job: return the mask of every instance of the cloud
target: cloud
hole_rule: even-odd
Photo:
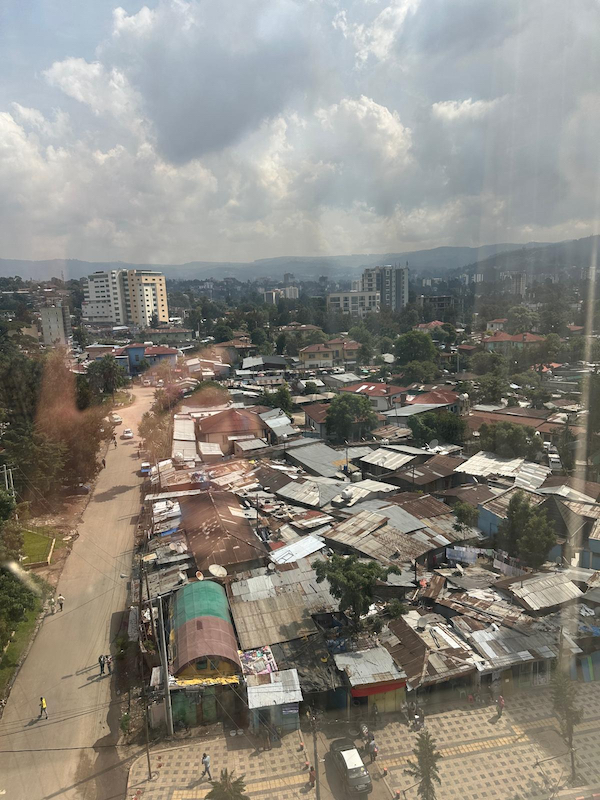
[[[71,257],[131,261],[246,260],[266,256],[390,251],[437,245],[556,239],[594,232],[598,206],[600,72],[595,41],[600,5],[582,0],[576,16],[559,0],[533,5],[511,0],[500,6],[475,0],[282,0],[276,4],[266,0],[154,0],[145,7],[108,9],[80,37],[93,46],[63,49],[58,23],[41,47],[49,55],[42,71],[28,73],[0,107],[0,234],[4,257]]]
[[[484,100],[473,101],[471,97],[463,101],[449,100],[433,103],[432,110],[433,116],[444,121],[450,122],[468,120],[477,120],[483,118],[501,101],[497,98],[488,101]]]

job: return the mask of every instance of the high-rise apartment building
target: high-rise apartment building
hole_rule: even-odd
[[[166,285],[164,274],[152,270],[120,269],[93,273],[88,277],[84,287],[84,300],[82,304],[83,316],[92,323],[100,324],[119,325],[131,324],[141,328],[150,327],[152,318],[156,316],[159,322],[168,322],[169,318]]]
[[[385,265],[365,269],[361,279],[361,291],[366,292],[378,292],[380,296],[380,306],[386,306],[395,311],[401,311],[408,302],[408,281],[409,271],[408,267]]]
[[[72,329],[70,315],[70,310],[68,306],[59,303],[49,306],[45,306],[40,309],[42,325],[43,341],[45,346],[51,346],[58,345],[67,346],[71,343]]]
[[[379,310],[379,293],[374,291],[349,291],[332,293],[327,296],[327,312],[350,314],[352,317],[363,318],[369,313],[377,313]]]

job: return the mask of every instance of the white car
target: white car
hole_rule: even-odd
[[[133,439],[134,437],[133,431],[130,429],[125,429],[121,435],[121,439]]]
[[[110,419],[113,424],[118,425],[122,424],[123,421],[121,417],[117,414],[111,414]]]

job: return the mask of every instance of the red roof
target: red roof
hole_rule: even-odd
[[[313,403],[315,404],[306,405],[303,409],[307,417],[315,422],[315,423],[320,424],[324,423],[326,418],[327,412],[329,405],[324,403]]]
[[[523,342],[528,343],[541,342],[545,341],[545,337],[534,334],[529,332],[511,335],[503,331],[497,331],[491,336],[482,338],[484,343],[505,342],[516,342],[514,343]]]
[[[584,326],[576,325],[568,325],[567,328],[570,332],[576,332],[584,330]]]
[[[432,330],[439,327],[442,327],[444,323],[439,320],[435,320],[430,322],[418,324],[416,327],[417,330]]]
[[[159,345],[156,346],[150,346],[145,348],[145,355],[153,356],[156,355],[177,355],[179,351],[177,349]]]
[[[359,382],[341,388],[340,391],[354,393],[372,397],[386,397],[393,396],[407,391],[404,387],[390,385],[383,383],[377,383]]]
[[[328,353],[332,352],[332,348],[327,344],[319,343],[321,344],[315,344],[309,345],[303,348],[301,348],[300,352],[315,353],[319,352],[322,353]]]
[[[329,341],[328,344],[332,346],[340,346],[344,349],[360,349],[360,344],[353,340],[349,339],[337,338]]]
[[[487,324],[496,323],[505,323],[509,320],[506,318],[498,318],[493,320],[492,320]]]
[[[199,424],[201,434],[216,432],[253,432],[264,429],[264,424],[257,414],[244,409],[228,409],[201,420]]]
[[[411,396],[411,400],[407,398],[407,404],[423,404],[427,405],[432,404],[453,404],[457,402],[459,397],[457,393],[450,391],[441,391],[437,390],[418,395]]]

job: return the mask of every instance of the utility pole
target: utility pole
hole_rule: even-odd
[[[313,736],[313,761],[316,777],[316,800],[320,800],[320,779],[318,755],[317,725],[317,719],[313,709],[311,713],[311,728]]]
[[[163,615],[162,598],[159,594],[159,623],[161,634],[161,658],[163,673],[163,678],[165,701],[165,712],[167,728],[167,732],[169,736],[173,736],[174,732],[172,714],[170,693],[168,677],[168,666],[166,638]]]
[[[141,649],[141,639],[140,641],[139,653],[140,661],[140,674],[142,694],[142,700],[144,709],[145,739],[148,774],[148,780],[152,780],[152,775],[150,754],[149,739],[148,710],[148,703],[146,693],[146,689],[143,666],[143,657]],[[138,626],[140,631],[142,626],[142,590],[143,584],[142,580],[143,572],[143,562],[140,557],[139,580],[138,617]],[[152,606],[150,606],[151,620],[153,617]]]

